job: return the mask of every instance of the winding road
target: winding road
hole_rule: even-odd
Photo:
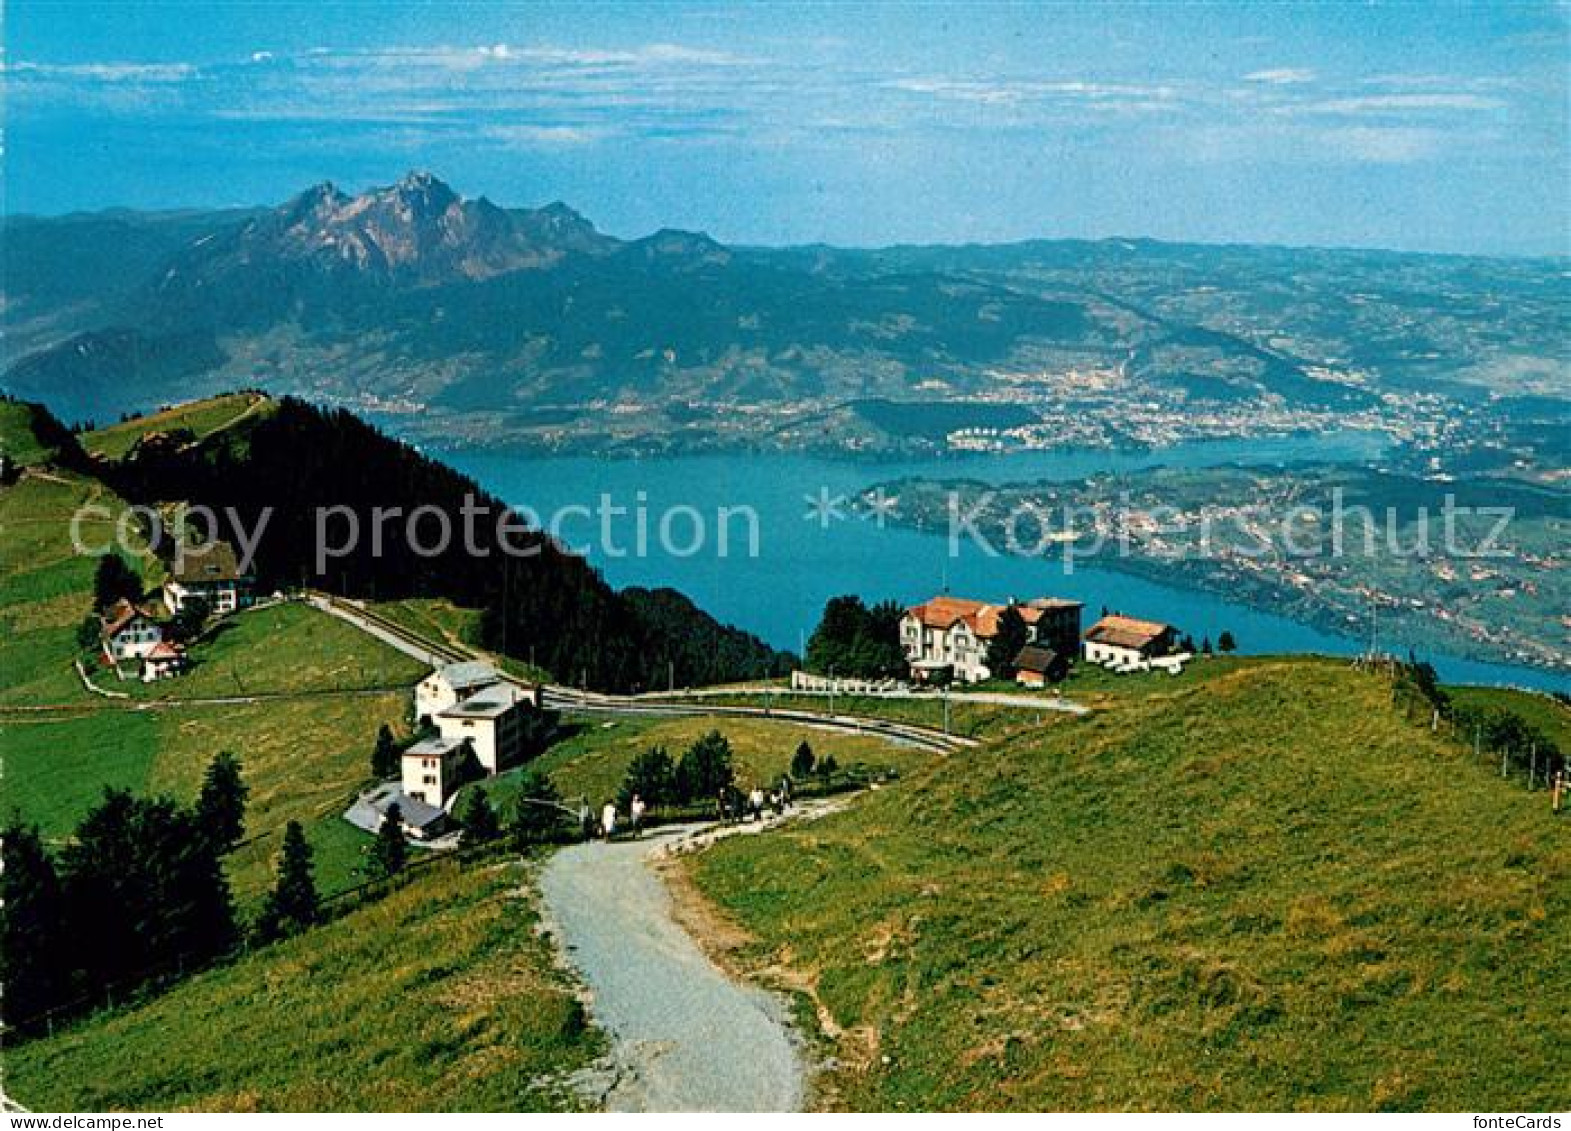
[[[641,840],[573,845],[554,853],[539,879],[546,918],[591,993],[594,1018],[614,1039],[615,1081],[603,1099],[612,1111],[797,1111],[804,1102],[804,1066],[782,1002],[764,991],[734,982],[707,957],[674,917],[671,896],[653,865],[653,857],[704,826],[663,827]]]

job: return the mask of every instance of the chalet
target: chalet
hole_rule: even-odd
[[[194,597],[203,599],[213,615],[224,615],[251,604],[253,588],[252,578],[241,571],[232,544],[220,540],[203,545],[182,547],[176,552],[163,588],[164,602],[172,614],[181,612],[186,602]]]
[[[1024,687],[1042,688],[1048,684],[1062,681],[1068,673],[1069,663],[1067,656],[1043,644],[1029,644],[1023,648],[1014,661],[1017,683]]]
[[[402,788],[406,795],[425,804],[443,808],[449,796],[463,783],[465,763],[473,756],[471,745],[467,740],[435,735],[413,744],[403,752],[401,763]]]
[[[1078,642],[1080,603],[1046,598],[1020,603],[994,604],[942,595],[907,610],[900,624],[900,641],[915,678],[925,679],[945,669],[962,682],[978,682],[992,675],[986,663],[988,649],[998,632],[1000,620],[1006,610],[1012,607],[1026,624],[1028,644],[1041,642],[1064,655],[1072,655]]]
[[[164,641],[164,632],[150,611],[123,599],[118,601],[103,614],[101,622],[101,636],[104,655],[112,662],[142,659]]]
[[[350,823],[363,830],[375,834],[385,823],[392,806],[397,805],[400,812],[401,824],[406,835],[423,840],[429,840],[440,834],[446,826],[447,816],[443,809],[407,795],[396,783],[386,783],[359,795],[343,816]]]
[[[1084,652],[1086,661],[1121,671],[1144,670],[1150,667],[1153,660],[1169,655],[1174,649],[1177,632],[1171,625],[1118,615],[1109,615],[1102,618],[1085,633]]]
[[[141,670],[141,678],[143,682],[153,682],[178,675],[184,671],[187,665],[186,651],[180,644],[165,640],[156,645],[142,657]]]
[[[540,705],[538,690],[532,692],[507,682],[497,682],[432,715],[432,721],[443,738],[456,741],[469,741],[480,765],[491,775],[522,757],[526,716]]]
[[[437,714],[484,689],[502,682],[500,674],[489,664],[477,660],[446,665],[433,671],[417,684],[415,695],[415,717],[420,720],[434,719]]]

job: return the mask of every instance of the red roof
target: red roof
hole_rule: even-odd
[[[1089,641],[1138,650],[1147,647],[1164,635],[1173,631],[1172,627],[1166,624],[1118,615],[1110,615],[1102,618],[1085,633],[1085,639]]]
[[[124,599],[120,599],[107,609],[102,617],[103,633],[106,637],[114,637],[138,617],[151,618],[148,613]]]
[[[162,641],[157,644],[146,654],[145,658],[151,660],[176,660],[184,658],[185,651],[182,646],[166,641]]]
[[[997,635],[999,619],[1009,606],[941,595],[907,610],[907,615],[915,617],[926,627],[946,630],[958,622],[964,622],[977,637],[987,639]],[[1040,620],[1047,606],[1037,607],[1017,604],[1013,606],[1027,626],[1034,625]]]

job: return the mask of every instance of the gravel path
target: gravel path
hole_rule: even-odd
[[[604,1101],[614,1111],[795,1111],[803,1104],[804,1066],[780,1001],[762,990],[738,984],[713,964],[674,918],[670,896],[650,859],[673,841],[695,831],[691,826],[657,830],[641,841],[578,844],[556,852],[542,872],[541,887],[547,918],[592,994],[592,1013],[613,1038],[616,1079]]]

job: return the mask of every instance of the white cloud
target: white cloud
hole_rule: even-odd
[[[1314,82],[1317,76],[1315,71],[1305,68],[1289,68],[1285,67],[1258,70],[1244,76],[1244,81],[1274,85],[1294,85]]]
[[[4,66],[3,72],[12,76],[100,83],[174,83],[184,81],[197,75],[199,69],[187,63],[165,63],[151,64],[114,62],[67,64],[44,64],[22,61]]]
[[[1286,108],[1289,112],[1349,116],[1413,112],[1426,113],[1459,111],[1468,112],[1501,109],[1505,104],[1501,99],[1474,94],[1454,93],[1372,95],[1316,101]]]

